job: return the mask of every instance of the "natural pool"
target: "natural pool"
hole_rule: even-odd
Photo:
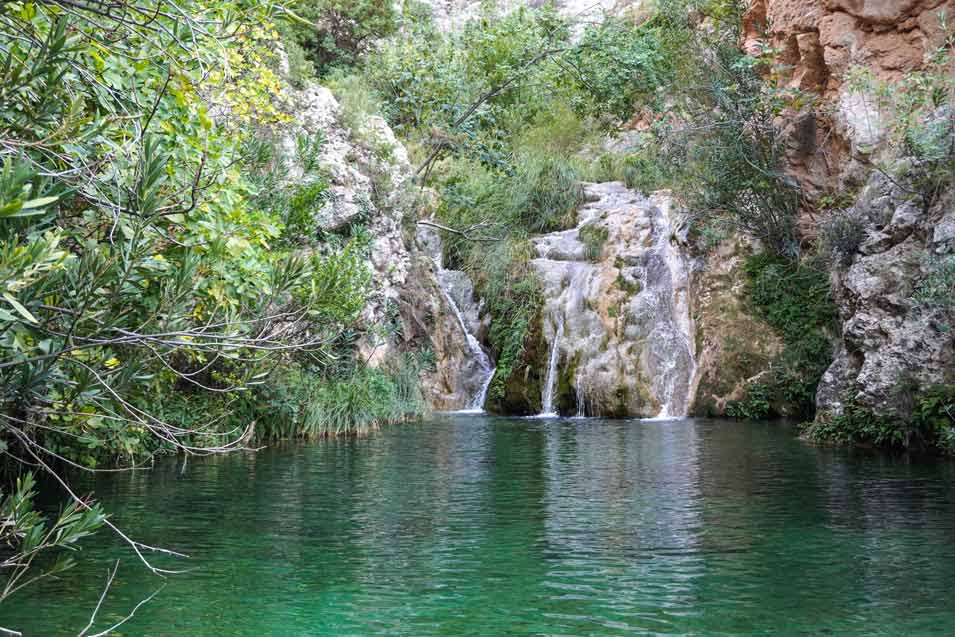
[[[371,438],[286,446],[248,454],[179,463],[169,460],[153,471],[99,477],[94,487],[119,524],[141,541],[187,552],[192,572],[171,577],[161,593],[116,634],[131,636],[484,635],[592,636],[642,634],[742,635],[955,635],[955,464],[944,462],[915,463],[887,456],[814,447],[797,440],[789,427],[706,420],[664,421],[538,420],[439,415],[427,423],[391,428]],[[104,531],[88,542],[79,566],[60,581],[33,586],[0,607],[0,624],[34,636],[75,635],[86,623],[113,559],[124,559],[98,625],[102,630],[163,583],[143,569],[129,550]]]

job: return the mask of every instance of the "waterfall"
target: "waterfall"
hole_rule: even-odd
[[[665,317],[660,323],[659,337],[665,341],[669,356],[663,366],[665,373],[660,376],[662,386],[660,390],[661,408],[655,419],[666,419],[684,417],[692,400],[693,384],[696,369],[694,331],[688,298],[689,274],[686,260],[671,240],[675,230],[672,217],[672,205],[668,202],[659,207],[659,217],[654,218],[655,236],[652,252],[660,257],[663,272],[656,293],[659,299],[658,311],[661,318]]]
[[[558,367],[560,355],[560,343],[563,336],[564,326],[563,318],[560,318],[557,323],[555,334],[551,347],[549,358],[547,377],[542,392],[542,410],[538,417],[556,417],[558,415],[554,408],[553,403],[554,393],[556,388]]]
[[[573,362],[575,371],[569,382],[577,396],[577,414],[621,413],[660,418],[685,416],[692,404],[696,386],[695,329],[691,309],[691,274],[693,264],[680,241],[682,215],[666,192],[644,197],[619,181],[584,185],[588,201],[577,210],[577,227],[531,238],[538,256],[530,262],[542,284],[545,299],[543,313],[559,336],[553,341],[549,359],[539,363],[549,367],[543,413],[552,413],[559,355]],[[597,251],[586,236],[604,238]]]
[[[450,271],[443,270],[437,262],[438,278],[442,292],[450,307],[464,335],[473,360],[478,365],[481,379],[477,389],[469,400],[465,408],[459,413],[482,413],[487,393],[496,370],[490,359],[484,351],[478,340],[468,328],[460,308],[448,289],[445,278],[439,275]]]

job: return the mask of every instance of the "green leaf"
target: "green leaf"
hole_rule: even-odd
[[[25,319],[29,322],[34,324],[38,323],[37,319],[18,301],[9,293],[7,292],[3,294],[3,298],[7,300],[14,309]]]
[[[50,197],[45,197],[33,199],[22,203],[22,209],[32,209],[44,207],[54,203],[60,198],[57,196],[52,196]]]

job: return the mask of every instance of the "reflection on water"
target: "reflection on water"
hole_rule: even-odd
[[[955,634],[955,480],[953,464],[911,464],[898,459],[811,447],[799,442],[788,428],[713,421],[530,420],[447,415],[426,424],[392,428],[370,439],[295,446],[191,462],[184,471],[172,460],[149,473],[100,477],[94,486],[118,522],[142,541],[187,552],[192,572],[171,578],[162,593],[130,622],[124,635],[356,635],[463,635],[792,634]],[[34,635],[75,634],[87,621],[112,558],[125,558],[102,618],[102,628],[160,585],[115,539],[102,532],[86,548],[81,565],[62,580],[33,587],[0,607],[0,624]]]

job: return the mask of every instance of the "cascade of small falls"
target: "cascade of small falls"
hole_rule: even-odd
[[[557,382],[557,377],[560,354],[560,344],[563,337],[564,327],[564,321],[562,317],[557,319],[556,324],[555,335],[550,350],[547,376],[542,391],[542,410],[538,417],[555,417],[558,415],[553,404],[553,400]]]
[[[671,206],[663,206],[654,218],[654,238],[651,252],[652,258],[648,260],[648,283],[656,300],[655,311],[658,320],[652,333],[659,341],[660,350],[665,353],[661,360],[661,373],[658,377],[658,386],[660,390],[661,408],[655,418],[662,419],[685,417],[692,401],[693,383],[696,368],[695,351],[695,341],[687,291],[689,287],[689,270],[685,259],[671,241],[674,231]],[[659,272],[650,271],[651,267],[660,268]]]
[[[438,281],[444,296],[455,317],[458,324],[463,332],[474,363],[478,368],[479,381],[476,390],[468,401],[466,408],[459,413],[482,413],[488,390],[493,379],[496,369],[476,337],[468,327],[461,310],[451,293],[450,277],[446,276],[450,271],[441,268],[440,263],[435,261],[438,273]]]
[[[539,257],[531,262],[542,281],[545,300],[543,315],[552,320],[554,339],[549,342],[549,357],[542,412],[552,414],[559,373],[558,360],[573,361],[572,377],[567,379],[576,396],[576,415],[626,414],[660,418],[682,417],[688,413],[695,391],[695,331],[690,306],[690,261],[677,238],[680,222],[671,200],[664,192],[646,198],[618,181],[584,186],[588,201],[577,211],[577,227],[532,238]],[[605,238],[595,247],[592,237]]]

